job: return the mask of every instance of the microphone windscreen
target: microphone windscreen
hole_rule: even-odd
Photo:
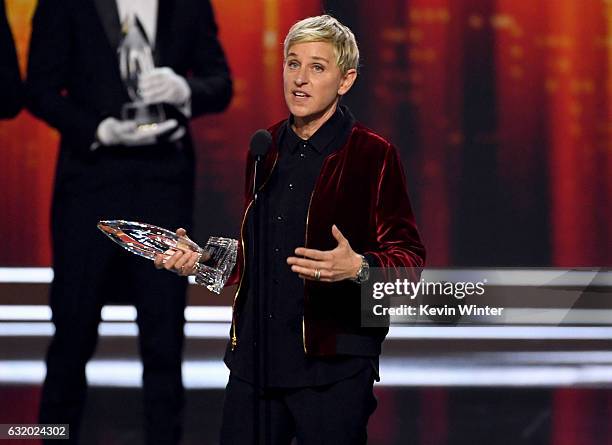
[[[253,157],[263,156],[267,153],[270,148],[272,144],[272,136],[269,131],[263,129],[259,129],[252,137],[250,143],[250,152]]]

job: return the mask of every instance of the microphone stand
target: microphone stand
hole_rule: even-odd
[[[252,336],[253,340],[252,361],[254,386],[253,409],[253,444],[259,445],[261,441],[261,428],[260,397],[265,401],[264,414],[264,440],[266,445],[269,443],[270,428],[267,428],[269,413],[269,403],[265,398],[264,392],[267,386],[267,325],[263,322],[264,332],[261,328],[262,319],[262,306],[265,314],[267,307],[265,288],[265,281],[262,277],[262,269],[261,265],[265,260],[266,234],[264,217],[266,209],[261,208],[265,203],[261,203],[258,187],[258,172],[262,167],[262,163],[272,144],[271,134],[265,130],[258,130],[251,139],[250,150],[254,159],[253,182],[253,200],[252,242],[253,255],[249,270],[250,275],[249,285],[253,307],[253,315]],[[263,272],[267,272],[264,267]]]
[[[267,381],[266,357],[261,354],[267,355],[267,326],[264,322],[262,333],[261,321],[262,309],[266,309],[264,284],[261,278],[261,262],[265,260],[263,252],[265,233],[265,226],[262,220],[264,214],[257,187],[257,174],[263,159],[263,155],[257,155],[255,159],[253,181],[253,210],[254,214],[253,225],[253,256],[251,284],[253,292],[253,340],[253,371],[254,389],[253,422],[254,445],[259,445],[261,436],[260,422],[261,416],[259,399],[265,389]],[[268,433],[267,423],[268,417],[266,402],[264,429],[264,433]]]

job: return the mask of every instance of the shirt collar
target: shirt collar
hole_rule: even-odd
[[[293,153],[297,150],[300,144],[305,142],[317,152],[320,154],[325,153],[333,141],[339,134],[342,128],[342,124],[345,116],[340,107],[337,107],[333,115],[307,140],[301,139],[293,130],[291,126],[293,122],[293,116],[290,116],[287,126],[286,136],[286,145],[291,151]]]

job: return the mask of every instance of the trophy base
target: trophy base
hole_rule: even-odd
[[[131,103],[123,104],[121,116],[123,120],[133,120],[137,125],[139,131],[148,131],[154,126],[166,120],[165,113],[162,104],[147,104],[143,102],[135,102]]]
[[[212,258],[205,264],[199,263],[196,264],[196,273],[195,280],[197,284],[204,286],[214,293],[220,294],[231,274],[237,260],[238,240],[222,237],[210,237],[203,250],[208,252]]]

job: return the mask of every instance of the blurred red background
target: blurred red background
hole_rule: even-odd
[[[198,195],[196,239],[215,234],[235,235],[240,221],[243,161],[251,133],[286,116],[281,93],[282,38],[290,26],[301,17],[330,11],[354,30],[363,53],[360,80],[345,100],[358,118],[393,141],[402,153],[417,218],[428,250],[429,264],[454,266],[549,265],[568,267],[612,265],[612,177],[611,121],[612,111],[612,2],[607,0],[533,0],[529,2],[506,0],[377,0],[375,9],[370,2],[259,0],[248,2],[213,0],[222,39],[235,79],[235,96],[229,110],[222,115],[200,118],[192,123],[198,150]],[[24,111],[13,121],[1,121],[0,230],[3,246],[0,252],[0,266],[45,266],[50,264],[49,211],[58,134]],[[7,8],[23,70],[26,64],[30,22],[36,0],[7,0]]]

